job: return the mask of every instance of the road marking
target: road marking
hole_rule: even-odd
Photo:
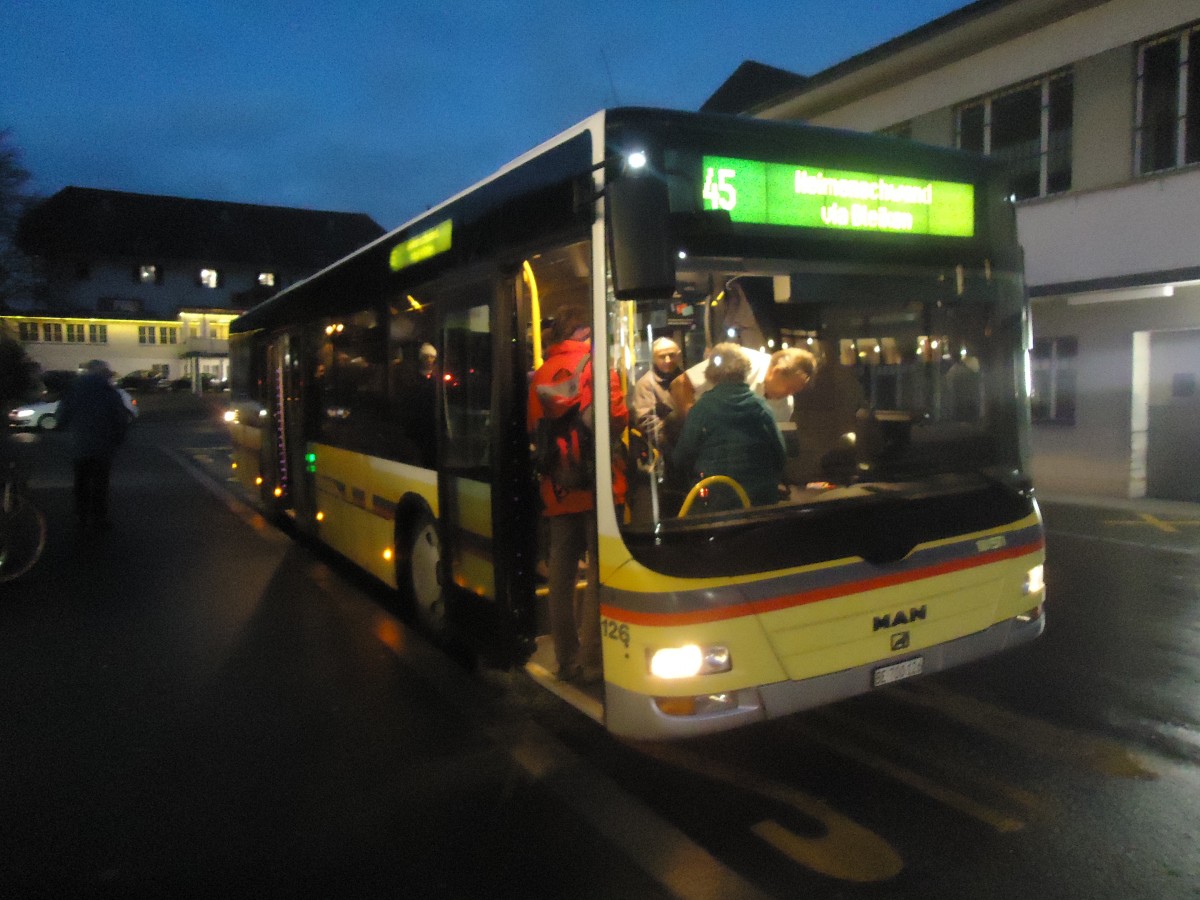
[[[1104,520],[1104,524],[1113,525],[1130,525],[1135,526],[1148,525],[1165,533],[1179,533],[1179,526],[1200,526],[1200,519],[1164,519],[1149,513],[1137,513],[1138,518],[1131,520],[1120,520],[1114,519]]]
[[[425,682],[445,703],[467,715],[479,717],[482,730],[532,782],[549,791],[670,895],[687,900],[722,900],[729,897],[764,900],[767,896],[681,831],[526,716],[494,711],[480,699],[478,685],[443,655],[428,645],[420,636],[388,614],[380,611],[371,626],[377,639],[408,666],[411,674]]]
[[[766,779],[747,771],[738,770],[675,745],[654,744],[641,746],[642,752],[667,764],[683,768],[701,776],[721,780],[740,790],[750,791],[771,800],[791,806],[823,826],[825,834],[815,837],[798,835],[773,820],[765,820],[752,826],[752,832],[794,862],[822,875],[848,882],[871,883],[889,880],[900,874],[904,867],[903,858],[885,839],[836,810],[823,801],[787,785]]]
[[[921,683],[913,682],[903,688],[886,689],[889,696],[905,702],[931,709],[990,736],[1054,759],[1083,766],[1094,772],[1112,777],[1157,780],[1158,774],[1145,759],[1114,741],[1076,731],[1023,715],[965,695],[958,694],[931,681]]]
[[[1022,830],[1028,823],[1016,814],[998,809],[934,779],[905,767],[889,758],[871,752],[820,727],[813,727],[812,718],[827,718],[841,727],[855,729],[874,742],[899,750],[909,749],[881,730],[831,709],[825,709],[810,716],[799,728],[808,736],[858,763],[881,773],[952,809],[981,821],[1003,834]],[[956,773],[948,771],[953,768],[946,760],[939,760],[937,766],[953,778],[978,784],[984,789],[1030,812],[1045,813],[1047,805],[1033,793],[980,774],[959,769]]]

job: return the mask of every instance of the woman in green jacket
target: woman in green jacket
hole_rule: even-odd
[[[674,462],[682,472],[691,472],[696,480],[715,475],[728,476],[741,485],[754,505],[777,503],[786,458],[784,442],[774,417],[764,400],[753,392],[745,380],[750,368],[749,361],[736,343],[720,343],[713,348],[704,376],[713,387],[703,393],[689,413],[673,455]],[[733,509],[738,503],[732,491],[717,487],[710,494],[709,509]]]

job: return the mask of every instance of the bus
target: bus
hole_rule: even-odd
[[[740,117],[623,107],[599,112],[371,244],[250,309],[230,326],[235,471],[269,513],[392,587],[422,628],[499,667],[521,667],[553,688],[545,597],[545,531],[526,417],[530,379],[545,354],[546,328],[565,304],[586,304],[592,318],[595,403],[604,410],[618,386],[628,401],[660,337],[676,342],[690,377],[718,343],[731,342],[760,357],[796,347],[812,351],[817,373],[777,423],[787,454],[776,497],[751,503],[736,479],[681,470],[667,434],[595,416],[593,445],[603,668],[599,685],[560,692],[616,735],[632,739],[669,739],[709,733],[789,714],[982,658],[1030,641],[1044,631],[1043,528],[1029,473],[1029,309],[1012,204],[997,166],[982,157],[888,137]]]

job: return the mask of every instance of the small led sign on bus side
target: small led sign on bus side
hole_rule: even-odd
[[[398,271],[426,260],[450,249],[452,240],[452,220],[447,219],[431,228],[405,240],[393,247],[389,257],[389,266],[392,271]]]
[[[705,155],[703,159],[703,209],[727,211],[734,222],[788,226],[957,237],[973,237],[975,221],[974,184],[934,181],[893,175],[835,170],[817,166],[781,164]]]

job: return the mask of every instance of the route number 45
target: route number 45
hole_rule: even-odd
[[[732,182],[737,173],[735,169],[707,167],[703,190],[703,198],[708,204],[708,209],[731,211],[735,208],[737,201],[737,192]]]

